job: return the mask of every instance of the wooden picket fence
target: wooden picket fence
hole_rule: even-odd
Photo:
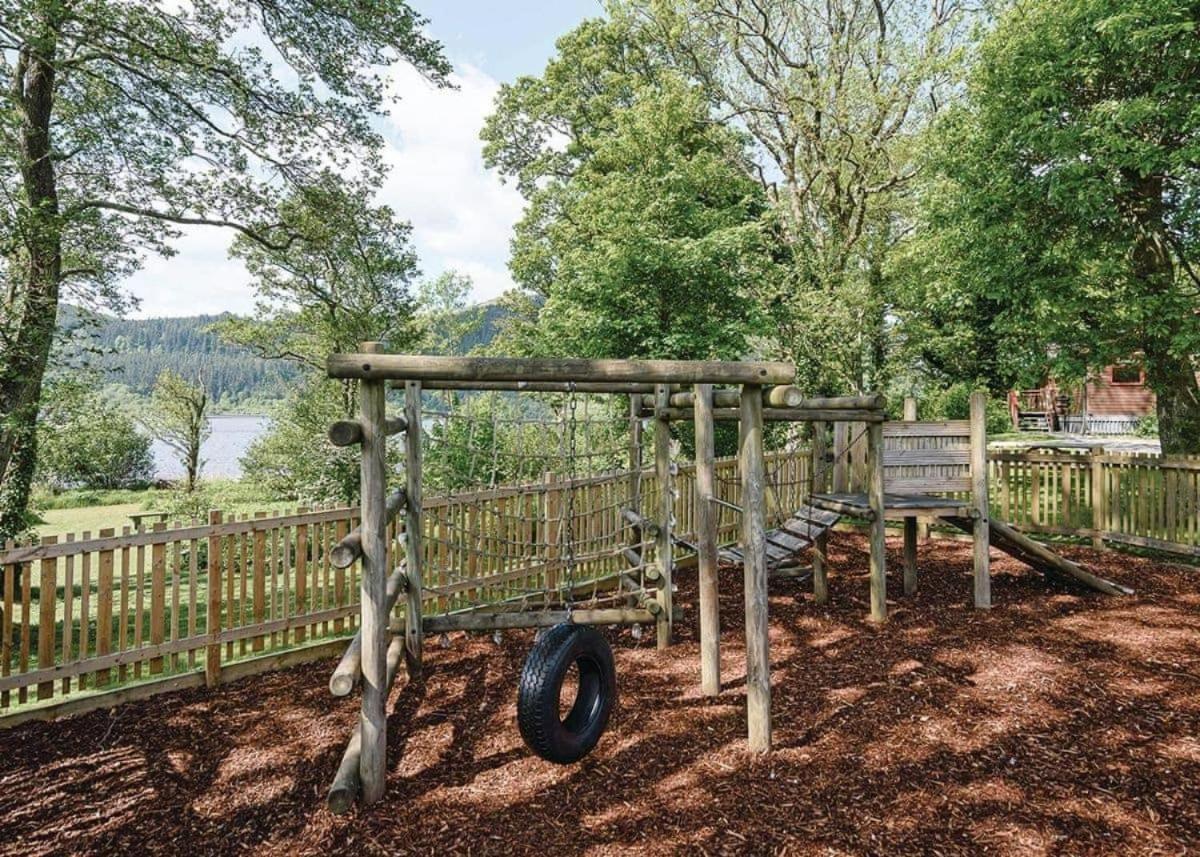
[[[1200,457],[1169,457],[1145,454],[1117,454],[1095,449],[1088,451],[990,452],[992,515],[1029,532],[1089,538],[1097,548],[1107,542],[1139,546],[1200,558]]]
[[[238,676],[326,655],[358,626],[359,567],[338,570],[330,561],[330,549],[357,524],[357,508],[315,508],[271,516],[226,516],[214,511],[208,521],[52,537],[36,545],[7,547],[0,555],[3,592],[0,638],[0,723],[13,723],[39,711],[72,710],[63,701],[93,707],[121,697],[113,692],[127,688],[142,694],[205,684],[204,664],[216,664],[222,676]],[[536,589],[555,579],[563,564],[557,537],[568,505],[574,509],[573,527],[581,577],[623,567],[614,557],[629,537],[619,512],[632,474],[621,472],[570,480],[550,478],[533,483],[424,499],[427,614]],[[1148,547],[1200,557],[1200,459],[1085,452],[994,452],[990,454],[992,515],[1028,531]],[[809,451],[768,454],[768,508],[773,520],[791,514],[808,496]],[[687,541],[695,532],[694,467],[681,463],[674,476],[675,534]],[[741,501],[736,458],[717,460],[716,493],[729,504]],[[741,521],[733,508],[718,509],[719,538],[737,540]],[[642,470],[643,510],[658,509],[654,469]],[[394,556],[403,556],[401,533],[394,530],[388,542]]]
[[[311,648],[318,658],[330,651],[312,644],[339,640],[356,631],[359,606],[359,567],[337,569],[331,562],[330,549],[358,524],[358,508],[303,509],[279,515],[229,516],[214,511],[207,522],[157,524],[148,530],[110,530],[46,538],[38,545],[8,546],[0,555],[3,590],[0,648],[0,712],[24,710],[155,680],[164,689],[203,685],[205,665],[240,676],[279,665],[279,653]],[[568,505],[574,509],[573,528],[578,574],[583,578],[623,568],[616,555],[629,539],[620,511],[627,497],[631,472],[621,472],[568,480],[549,476],[541,482],[424,498],[426,614],[533,591],[555,580],[563,565],[558,536]],[[770,455],[776,490],[767,493],[777,512],[796,506],[806,491],[807,455]],[[694,468],[684,465],[675,474],[676,532],[686,538],[695,531]],[[740,489],[736,458],[717,461],[718,492],[729,502],[738,502]],[[657,486],[653,469],[642,470],[643,508],[657,509]],[[719,519],[721,539],[735,540],[739,522],[735,511],[722,507]],[[388,542],[393,556],[403,556],[402,531],[393,529]]]

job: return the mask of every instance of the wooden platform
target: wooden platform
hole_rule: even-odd
[[[885,518],[927,517],[951,516],[956,517],[971,517],[975,514],[971,506],[948,497],[923,494],[906,494],[884,493]],[[811,499],[812,504],[821,509],[847,515],[861,515],[868,518],[872,514],[866,493],[830,493],[826,494],[814,494]]]

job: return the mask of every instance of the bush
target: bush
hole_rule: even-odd
[[[104,490],[143,487],[153,479],[154,471],[150,439],[139,432],[131,418],[95,393],[89,385],[79,381],[61,379],[49,384],[39,418],[37,481],[54,490],[77,488]]]
[[[964,382],[959,382],[939,391],[930,392],[919,404],[919,417],[924,420],[967,420],[970,415],[970,397],[976,386]],[[986,411],[986,427],[989,435],[1008,433],[1013,429],[1007,402],[989,395]]]
[[[1156,414],[1151,414],[1141,418],[1137,423],[1132,433],[1138,437],[1159,439],[1159,422]]]

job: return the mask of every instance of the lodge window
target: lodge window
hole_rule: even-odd
[[[1144,383],[1144,374],[1142,368],[1135,364],[1122,364],[1113,366],[1111,372],[1111,380],[1113,384],[1140,385]]]

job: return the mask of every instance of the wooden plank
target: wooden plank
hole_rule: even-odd
[[[532,358],[464,357],[358,353],[329,355],[326,371],[331,378],[419,381],[443,381],[452,380],[472,382],[506,381],[529,382],[616,382],[670,384],[710,383],[715,384],[789,384],[794,380],[795,368],[787,363],[753,362],[642,360],[594,360],[571,358]]]
[[[74,555],[67,555],[64,562],[65,572],[63,606],[63,619],[61,639],[61,663],[69,662],[74,658],[73,644],[75,620],[74,615]],[[71,692],[71,679],[64,679],[61,686],[61,692],[65,695]],[[67,533],[64,541],[73,542],[75,537],[73,533]]]
[[[111,651],[113,633],[112,620],[113,596],[113,574],[114,552],[110,549],[98,553],[98,563],[96,609],[97,618],[96,625],[96,656],[103,656]],[[95,673],[95,684],[99,687],[107,685],[111,677],[108,669]],[[102,538],[110,537],[114,534],[114,529],[101,529],[98,534]],[[138,617],[139,629],[141,620],[139,611]]]
[[[209,688],[219,685],[221,672],[221,649],[219,640],[221,627],[221,536],[213,535],[208,538],[207,559],[207,598],[206,627],[209,643],[206,649],[205,682]],[[221,524],[222,512],[213,509],[209,514],[209,523],[215,526]],[[227,607],[232,610],[231,602]]]
[[[56,637],[55,633],[57,598],[57,559],[40,561],[38,640],[38,669],[53,667],[56,659]],[[37,698],[41,700],[48,699],[53,695],[54,685],[52,681],[38,683]],[[51,544],[58,542],[57,536],[47,536],[42,541]]]
[[[890,421],[884,424],[884,437],[888,438],[917,436],[918,437],[955,437],[970,438],[970,422],[966,420],[955,421],[906,422]]]
[[[943,466],[955,465],[970,466],[970,449],[893,449],[884,451],[884,467],[914,467],[934,465]]]
[[[0,624],[0,632],[3,636],[0,640],[0,680],[7,678],[11,672],[13,629],[16,580],[18,569],[14,563],[3,566],[3,615]],[[0,693],[0,707],[6,708],[10,706],[10,694],[7,689]],[[11,541],[5,546],[11,548]]]
[[[915,594],[917,587],[917,518],[907,516],[904,520],[903,547],[903,591],[906,596],[911,596]]]
[[[260,626],[264,625],[266,618],[266,540],[268,529],[254,531],[252,567],[252,615],[254,624]],[[262,652],[266,645],[266,635],[259,635],[253,638],[251,649],[255,652]],[[265,513],[259,512],[255,517],[265,517]]]
[[[164,621],[166,586],[166,543],[158,543],[152,546],[150,614],[150,642],[154,647],[164,643]],[[155,676],[163,671],[163,658],[152,658],[149,663],[149,673]],[[165,529],[164,522],[156,522],[153,529],[160,530]]]

